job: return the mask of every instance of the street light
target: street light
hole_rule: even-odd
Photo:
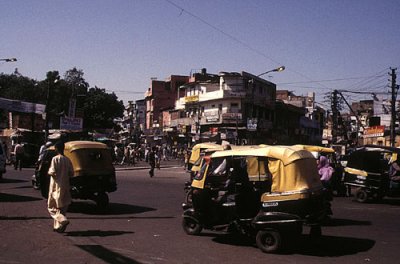
[[[280,72],[285,70],[285,66],[281,66],[272,70],[270,70],[266,72],[262,73],[256,76],[259,77],[268,73],[273,72]]]
[[[46,99],[45,114],[45,142],[47,142],[49,134],[49,118],[48,116],[49,112],[50,94],[50,88],[51,84],[50,80],[48,80],[47,93]],[[58,75],[52,83],[54,85],[59,82],[59,77]]]
[[[250,105],[250,110],[248,114],[247,112],[247,125],[249,129],[249,124],[251,124],[251,131],[255,131],[255,133],[257,133],[258,127],[258,118],[257,113],[254,113],[254,112],[255,100],[254,95],[254,91],[256,87],[255,80],[255,78],[253,78],[247,82],[252,86],[251,92]],[[259,77],[268,73],[273,72],[280,72],[284,70],[285,70],[285,66],[280,66],[280,67],[267,71],[256,76]],[[250,133],[251,137],[252,138],[248,141],[252,144],[253,144],[253,133]],[[253,117],[254,114],[257,116]]]
[[[10,62],[14,62],[18,60],[15,58],[3,58],[5,59],[0,59],[0,61]]]

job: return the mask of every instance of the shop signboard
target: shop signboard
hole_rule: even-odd
[[[373,127],[366,128],[364,131],[364,138],[379,137],[380,137],[384,136],[385,126],[371,126]]]
[[[257,118],[248,118],[247,121],[247,130],[252,131],[256,131],[257,129],[257,125],[258,121]]]

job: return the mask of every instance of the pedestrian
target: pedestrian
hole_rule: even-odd
[[[129,153],[130,157],[130,162],[134,167],[136,163],[135,157],[136,159],[136,151],[135,147],[131,147],[130,150],[130,155]]]
[[[15,161],[14,168],[16,171],[19,168],[20,171],[22,169],[22,165],[24,154],[24,148],[19,139],[17,142],[17,143],[14,148]]]
[[[121,162],[121,165],[124,165],[126,161],[129,164],[130,151],[128,146],[126,146],[124,147],[123,158]]]
[[[38,163],[40,163],[42,161],[47,150],[52,144],[52,143],[53,142],[49,141],[47,142],[40,147],[38,159]]]
[[[167,155],[167,147],[163,147],[162,152],[162,157],[163,161],[164,161],[168,160]]]
[[[160,169],[162,153],[161,148],[159,145],[156,149],[156,165],[157,169]]]
[[[50,166],[48,173],[50,177],[49,193],[48,198],[48,210],[51,216],[54,220],[53,227],[53,231],[63,233],[70,221],[66,217],[67,210],[71,202],[70,183],[70,179],[73,175],[73,167],[71,161],[64,154],[64,142],[58,142],[55,144],[55,148],[57,155],[52,158]]]
[[[150,166],[149,174],[151,178],[152,177],[154,176],[154,170],[156,165],[156,161],[158,158],[156,152],[156,147],[152,147],[148,154],[148,162]]]
[[[330,190],[331,185],[330,182],[334,171],[333,167],[330,166],[329,161],[326,156],[320,156],[320,157],[317,163],[318,163],[317,168],[318,168],[318,172],[320,176],[320,179],[323,185],[326,189]]]
[[[3,147],[5,158],[6,163],[8,162],[9,158],[8,147],[6,142],[4,140],[3,143]]]
[[[398,153],[393,153],[391,158],[389,162],[389,173],[390,187],[390,191],[398,190],[400,187],[400,167],[398,163],[397,154]]]

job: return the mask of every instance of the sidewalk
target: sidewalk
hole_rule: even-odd
[[[146,162],[143,159],[142,161],[138,161],[135,165],[129,164],[119,165],[121,164],[114,164],[116,171],[125,170],[134,170],[149,169],[150,167],[150,165]],[[181,160],[177,160],[173,159],[174,160],[165,161],[161,161],[160,166],[160,168],[164,168],[179,167],[183,169],[183,163]]]

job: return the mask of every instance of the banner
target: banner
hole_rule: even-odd
[[[83,126],[83,119],[81,118],[62,117],[61,117],[60,120],[60,129],[69,130],[82,130]]]
[[[34,113],[38,114],[42,114],[45,112],[45,108],[46,106],[42,104],[31,103],[29,102],[25,102],[17,100],[12,100],[4,98],[0,98],[0,109],[3,109],[12,112]]]

